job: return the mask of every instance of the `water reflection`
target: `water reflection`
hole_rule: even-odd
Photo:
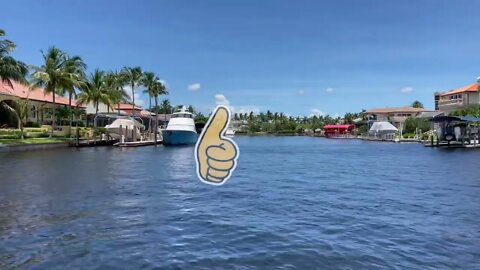
[[[237,142],[242,151],[235,175],[225,186],[214,187],[201,183],[196,177],[193,147],[150,147],[129,149],[111,148],[63,149],[25,153],[0,154],[1,185],[0,194],[0,268],[69,269],[99,268],[154,269],[189,269],[290,268],[307,269],[314,265],[322,265],[322,269],[429,268],[479,269],[480,213],[479,151],[457,151],[447,152],[424,148],[417,145],[381,144],[294,137],[237,137]]]

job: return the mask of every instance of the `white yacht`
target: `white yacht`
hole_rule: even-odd
[[[169,121],[166,129],[162,130],[163,140],[163,144],[168,145],[182,145],[195,144],[197,140],[198,136],[195,125],[192,113],[188,111],[186,107],[183,107],[180,112],[173,113]]]

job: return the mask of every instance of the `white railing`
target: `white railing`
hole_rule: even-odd
[[[443,100],[445,101],[439,100],[439,106],[447,106],[458,105],[456,106],[461,105],[463,105],[463,99],[459,99],[455,100]]]

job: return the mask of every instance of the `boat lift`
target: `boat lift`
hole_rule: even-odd
[[[433,136],[430,136],[430,142],[424,146],[433,147],[444,147],[467,148],[475,148],[480,147],[479,140],[480,118],[471,116],[435,116],[430,121],[434,123],[435,127],[436,143],[434,143]]]

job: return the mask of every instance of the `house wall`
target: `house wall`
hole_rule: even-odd
[[[52,103],[42,102],[33,100],[29,100],[27,106],[28,113],[27,114],[26,119],[23,120],[26,122],[31,122],[41,124],[50,124],[53,120],[53,109],[54,107]],[[20,98],[12,96],[0,94],[0,101],[9,100],[15,101],[19,101]],[[60,104],[56,104],[57,108],[66,105]],[[73,120],[76,120],[75,116]],[[78,120],[82,120],[81,118]]]
[[[99,103],[98,110],[99,113],[115,112],[113,111],[116,111],[111,108],[108,108],[108,106],[102,103]],[[94,114],[96,113],[96,109],[93,103],[88,103],[86,106],[86,110],[87,114]]]
[[[479,92],[468,92],[470,93],[466,93],[444,96],[442,96],[439,102],[439,110],[446,112],[448,114],[458,109],[460,109],[467,106],[471,106],[480,105],[480,96]]]
[[[475,105],[480,105],[480,93],[478,92],[475,93],[471,92],[472,93],[468,93],[468,104],[466,104],[470,106]]]

